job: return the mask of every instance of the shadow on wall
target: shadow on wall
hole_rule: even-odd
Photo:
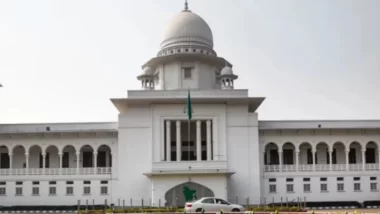
[[[165,196],[165,200],[166,200],[165,206],[173,206],[180,207],[184,206],[186,202],[190,201],[204,197],[214,197],[214,194],[211,189],[208,188],[200,184],[191,182],[188,182],[181,184],[174,187],[166,192]]]

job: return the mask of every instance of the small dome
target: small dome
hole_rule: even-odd
[[[174,17],[173,17],[168,26],[165,34],[163,42],[161,44],[161,48],[163,49],[168,47],[186,45],[198,45],[205,46],[211,49],[213,48],[213,35],[211,30],[209,26],[205,21],[205,20],[198,15],[188,10],[184,10],[178,14]]]
[[[223,75],[233,75],[233,71],[232,68],[231,68],[227,66],[225,67],[221,70],[221,75],[220,73],[221,77]]]
[[[145,67],[143,70],[142,75],[153,75],[154,73],[153,69],[149,67]]]

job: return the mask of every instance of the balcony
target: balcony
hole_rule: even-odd
[[[301,164],[297,166],[298,165],[265,165],[264,170],[266,173],[279,172],[326,172],[330,171],[341,172],[348,171],[352,172],[365,171],[380,171],[380,166],[377,162],[372,164],[347,164],[349,165],[343,164],[314,164],[316,165],[310,164]]]
[[[144,174],[148,176],[156,175],[160,175],[189,174],[234,174],[228,171],[227,161],[183,161],[179,162],[173,161],[163,161],[161,162],[152,162],[152,171]]]
[[[112,173],[112,168],[110,167],[100,167],[96,168],[43,168],[28,168],[30,169],[22,168],[4,169],[0,169],[0,176],[28,176],[57,175],[107,175]]]

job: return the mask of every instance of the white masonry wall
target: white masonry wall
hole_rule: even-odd
[[[228,185],[228,197],[230,201],[235,202],[237,196],[240,203],[246,203],[248,197],[251,204],[259,204],[261,195],[261,176],[262,174],[260,146],[259,141],[257,123],[258,125],[257,114],[253,113],[248,113],[248,106],[236,105],[238,106],[227,106],[227,131],[225,135],[227,138],[227,155],[229,171],[236,172],[229,178]]]

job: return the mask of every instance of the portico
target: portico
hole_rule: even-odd
[[[169,162],[172,161],[209,161],[214,160],[213,153],[212,119],[206,119],[204,120],[196,120],[192,121],[180,120],[165,120],[164,124],[165,128],[165,139],[162,145],[164,152],[161,160]]]

